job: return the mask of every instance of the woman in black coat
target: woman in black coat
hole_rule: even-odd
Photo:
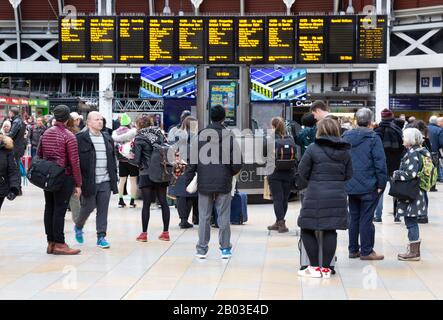
[[[13,200],[17,195],[19,191],[20,182],[20,178],[15,160],[14,159],[13,149],[14,145],[12,139],[4,135],[0,135],[0,211],[5,197],[9,200]]]
[[[350,153],[350,145],[340,138],[340,129],[337,122],[333,119],[325,118],[318,123],[315,143],[309,146],[301,159],[298,169],[301,181],[304,181],[307,185],[297,226],[301,227],[301,238],[306,249],[310,262],[310,267],[299,271],[299,275],[318,278],[320,277],[329,278],[331,274],[330,263],[334,257],[337,244],[337,235],[336,230],[346,230],[348,226],[348,214],[347,195],[345,191],[345,184],[352,176],[352,163]],[[322,256],[323,265],[320,265],[318,256],[319,244],[315,232],[323,231]]]

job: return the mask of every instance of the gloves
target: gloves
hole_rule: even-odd
[[[7,194],[7,199],[11,201],[15,199],[16,198],[16,194],[13,192],[9,192],[8,196]]]

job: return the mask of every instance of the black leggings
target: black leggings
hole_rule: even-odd
[[[315,230],[301,229],[301,238],[307,253],[310,261],[310,265],[314,267],[320,266],[319,259],[319,245]],[[335,230],[323,230],[322,253],[323,253],[322,257],[323,265],[320,267],[329,268],[330,264],[333,260],[335,255],[337,244],[337,234]]]
[[[1,212],[1,208],[5,198],[4,197],[0,197],[0,210]]]
[[[170,210],[167,201],[166,197],[167,187],[159,186],[151,186],[149,187],[141,188],[142,196],[143,200],[142,217],[142,222],[143,232],[147,232],[150,215],[150,209],[151,203],[155,201],[156,196],[160,204],[162,211],[163,227],[163,231],[168,231],[170,220]]]

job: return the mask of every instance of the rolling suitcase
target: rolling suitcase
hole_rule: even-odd
[[[308,256],[302,240],[300,236],[298,245],[300,253],[300,263],[301,269],[303,269],[307,268],[310,264],[309,258]],[[322,246],[321,246],[323,238],[323,232],[321,231],[316,231],[316,236],[319,241],[319,263],[321,267],[323,264],[323,259]],[[335,274],[335,266],[337,259],[336,255],[330,263],[330,267],[332,271],[333,272],[330,273]]]
[[[231,224],[238,225],[243,224],[243,223],[248,221],[247,206],[247,194],[245,193],[236,191],[233,198],[232,197],[231,206]]]

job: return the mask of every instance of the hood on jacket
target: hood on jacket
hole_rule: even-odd
[[[160,142],[163,135],[163,134],[160,128],[152,126],[153,127],[144,128],[140,130],[139,130],[137,135],[138,137],[147,141],[151,144],[158,143]]]
[[[5,135],[0,135],[0,149],[12,150],[14,146],[13,141],[11,138]]]
[[[355,129],[347,131],[343,134],[343,138],[348,142],[350,143],[352,147],[356,147],[363,143],[369,139],[373,139],[377,136],[375,132],[371,129],[363,127],[360,127]]]
[[[125,142],[132,140],[136,135],[137,134],[137,130],[134,128],[131,129],[127,127],[119,127],[119,128],[113,131],[112,136],[113,140],[118,143]]]
[[[335,161],[340,160],[345,160],[349,155],[349,150],[351,147],[351,145],[339,137],[331,136],[323,136],[315,139],[315,143],[320,146],[325,147],[324,150],[328,157]]]
[[[416,145],[409,149],[408,153],[412,153],[416,152],[422,155],[427,157],[431,157],[431,154],[427,148],[423,146],[420,146]]]

